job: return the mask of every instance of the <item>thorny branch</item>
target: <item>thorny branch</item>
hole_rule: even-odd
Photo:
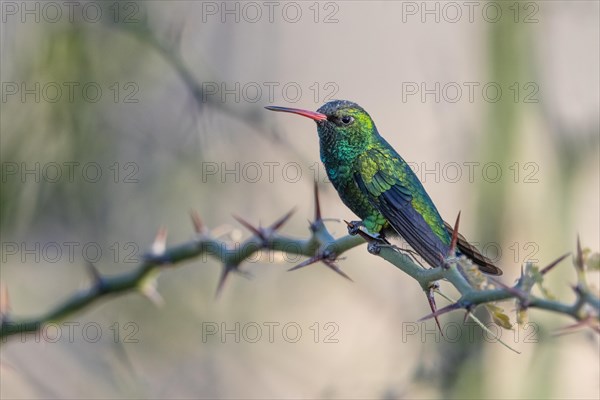
[[[239,246],[232,247],[212,235],[195,212],[190,213],[195,232],[193,240],[171,247],[166,246],[166,230],[160,229],[149,253],[145,255],[142,262],[133,271],[114,276],[102,276],[93,264],[87,264],[92,283],[89,288],[78,291],[60,305],[43,315],[33,318],[14,318],[8,311],[6,291],[2,295],[0,338],[39,330],[45,324],[58,321],[106,298],[130,291],[138,291],[155,301],[162,301],[156,290],[156,278],[163,269],[196,259],[205,253],[222,263],[222,272],[217,288],[217,297],[231,272],[244,273],[240,269],[241,264],[258,251],[267,250],[306,256],[307,260],[289,270],[295,270],[319,262],[346,278],[352,280],[339,267],[337,262],[343,253],[369,241],[369,251],[388,261],[417,281],[426,294],[433,312],[422,319],[435,318],[452,310],[464,309],[468,314],[481,305],[490,306],[495,321],[505,318],[492,303],[512,299],[516,302],[520,322],[528,308],[539,308],[572,317],[576,323],[565,328],[566,331],[586,326],[600,333],[600,300],[587,283],[584,256],[578,239],[574,265],[577,273],[577,283],[572,287],[576,297],[572,304],[532,294],[533,287],[542,285],[544,276],[569,255],[561,257],[544,268],[527,264],[515,284],[509,286],[493,278],[485,276],[466,258],[447,257],[443,267],[426,269],[417,263],[406,253],[390,245],[383,244],[360,229],[356,234],[334,238],[325,226],[321,213],[317,189],[315,184],[315,217],[310,226],[310,236],[306,239],[293,238],[279,233],[280,228],[292,217],[292,210],[268,227],[256,227],[240,217],[234,217],[253,234]],[[459,291],[460,297],[456,302],[438,310],[435,305],[434,295],[440,280],[446,280]],[[458,230],[458,220],[456,221],[454,239]]]

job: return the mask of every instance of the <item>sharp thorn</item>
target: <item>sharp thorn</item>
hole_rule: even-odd
[[[7,286],[2,281],[0,284],[0,323],[3,321],[5,316],[9,314],[10,310],[10,300]]]
[[[580,238],[578,234],[577,239],[577,254],[575,264],[579,271],[583,271],[584,269],[583,252],[581,247]]]
[[[165,253],[166,247],[167,229],[161,226],[158,230],[154,240],[152,244],[151,251],[154,256],[159,256]]]
[[[86,263],[87,270],[90,275],[92,278],[95,285],[97,285],[101,284],[102,280],[102,278],[98,270],[94,264],[88,261]]]
[[[572,253],[569,252],[561,256],[552,262],[547,266],[543,268],[540,272],[543,276],[544,275],[549,272],[557,265],[562,261],[568,256]]]
[[[165,302],[163,297],[161,296],[156,287],[156,281],[152,282],[147,282],[139,289],[142,294],[152,302],[155,306],[159,307],[163,306]]]
[[[230,272],[236,268],[235,266],[228,265],[224,265],[222,271],[217,288],[215,294],[215,299],[219,298],[223,289],[225,282]]]
[[[433,287],[429,287],[427,291],[426,295],[432,314],[436,314],[437,308],[434,295],[434,289]],[[435,322],[437,326],[442,337],[444,337],[439,319],[437,315],[434,315]]]
[[[293,267],[287,270],[290,271],[294,271],[307,266],[315,263],[321,260],[322,260],[322,256],[314,256],[310,258]]]
[[[272,231],[276,231],[280,229],[291,217],[296,211],[296,207],[295,207],[291,209],[291,210],[278,220],[272,224],[270,228]]]
[[[315,211],[315,222],[317,221],[321,221],[322,217],[321,212],[321,208],[320,204],[319,195],[318,183],[316,180],[314,183],[314,191]]]
[[[520,269],[520,278],[523,278],[524,275],[524,271],[523,264],[521,264]]]
[[[313,264],[317,262],[321,261],[328,267],[343,277],[353,282],[353,280],[336,265],[333,260],[329,260],[322,255],[318,255],[312,257],[293,267],[287,270],[288,272],[297,270]]]
[[[425,321],[425,320],[439,316],[454,310],[462,308],[462,306],[458,303],[454,303],[425,316],[418,320],[418,322]]]
[[[580,285],[578,284],[576,285],[571,285],[572,290],[579,296],[583,295],[582,294],[582,289]]]
[[[348,280],[352,282],[355,282],[345,273],[332,261],[324,260],[324,264],[337,273]]]
[[[451,242],[450,246],[449,255],[450,257],[454,256],[456,252],[456,248],[459,235],[459,226],[461,213],[459,210],[456,220],[452,234]]]
[[[595,324],[594,318],[590,316],[582,319],[573,324],[564,327],[559,329],[555,333],[554,331],[554,336],[559,336],[571,333],[573,333],[578,329],[584,327],[588,327],[600,335],[600,326]]]
[[[190,210],[190,215],[194,229],[195,233],[200,234],[204,233],[205,231],[205,227],[203,222],[199,214],[196,210]]]
[[[250,231],[256,236],[262,239],[264,239],[264,234],[260,228],[255,227],[244,219],[243,218],[233,214],[233,218]]]

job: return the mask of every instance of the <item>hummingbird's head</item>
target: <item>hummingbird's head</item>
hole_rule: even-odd
[[[362,151],[367,144],[377,135],[377,130],[369,114],[360,106],[353,102],[345,100],[333,100],[320,107],[316,112],[305,110],[292,108],[271,106],[265,108],[274,111],[293,113],[299,115],[312,119],[316,122],[319,136],[322,144],[331,145],[342,145],[356,151]]]

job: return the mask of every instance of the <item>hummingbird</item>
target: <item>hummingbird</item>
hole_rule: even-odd
[[[379,133],[371,116],[358,104],[345,100],[333,100],[320,107],[316,112],[288,107],[266,106],[267,110],[296,114],[316,121],[320,147],[320,157],[330,181],[337,191],[343,203],[362,220],[350,223],[350,231],[363,227],[378,240],[384,240],[389,233],[400,235],[420,257],[433,267],[441,266],[450,252],[453,227],[444,221],[419,179],[407,163]],[[501,275],[502,271],[465,239],[462,235],[458,235],[456,246],[457,255],[464,255],[471,259],[483,273]]]

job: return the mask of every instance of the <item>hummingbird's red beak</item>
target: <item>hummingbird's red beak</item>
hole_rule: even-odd
[[[300,109],[284,107],[274,106],[266,106],[265,108],[272,111],[280,112],[284,112],[291,113],[303,116],[312,119],[316,121],[322,121],[327,120],[327,115],[316,112]]]

